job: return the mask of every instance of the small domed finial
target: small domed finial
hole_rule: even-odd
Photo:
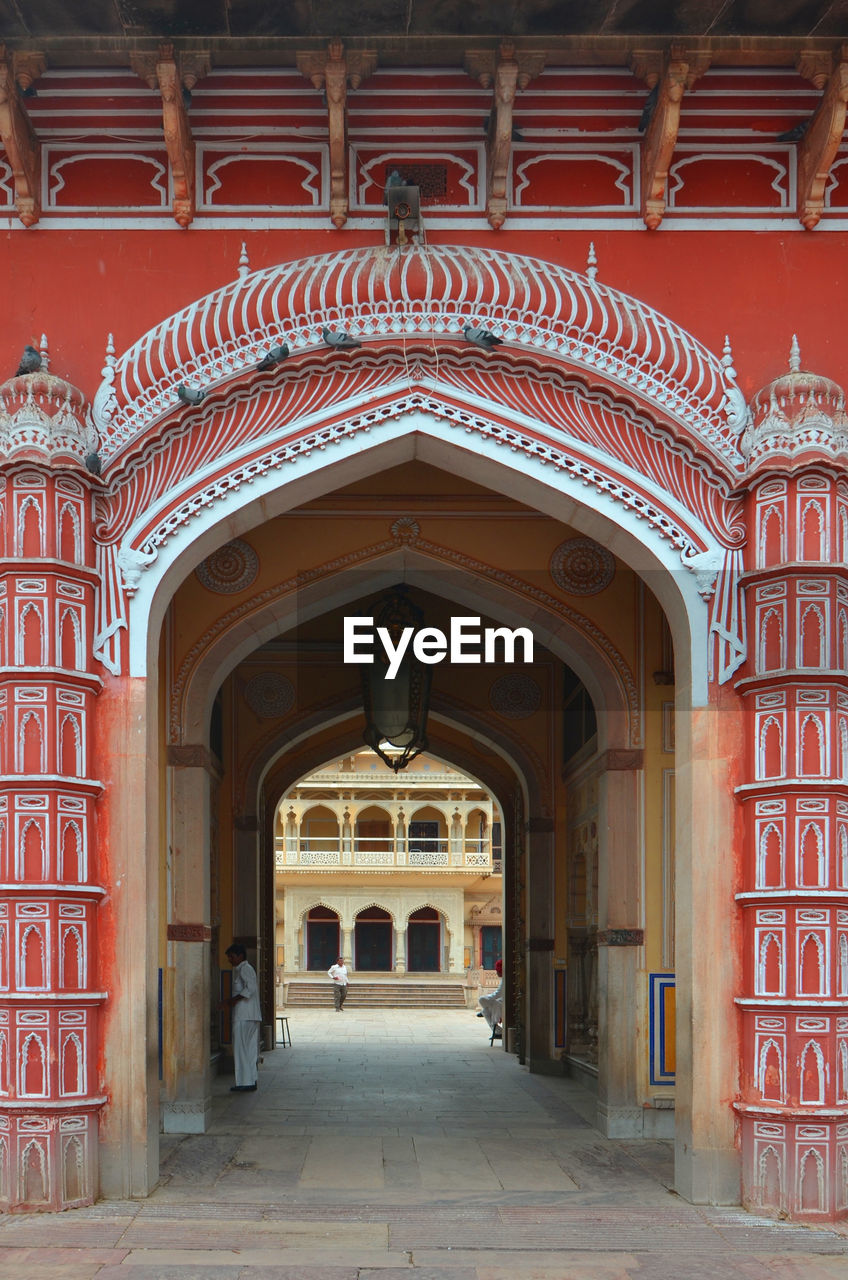
[[[238,276],[240,280],[244,280],[250,273],[250,267],[248,255],[246,247],[246,242],[242,242],[238,266]]]
[[[789,370],[793,373],[798,373],[801,369],[801,363],[800,350],[797,335],[793,334],[789,360]]]
[[[49,357],[48,342],[46,334],[42,333],[40,343],[41,368],[46,372],[49,371]]]
[[[597,273],[597,259],[594,242],[590,242],[587,260],[587,277],[592,282],[596,281]]]

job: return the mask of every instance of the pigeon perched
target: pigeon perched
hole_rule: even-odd
[[[20,376],[25,374],[37,372],[42,368],[42,358],[39,352],[32,345],[27,344],[24,349],[17,372],[15,376]]]
[[[326,326],[322,326],[322,336],[325,343],[329,346],[338,349],[349,349],[360,348],[362,345],[361,341],[343,330],[333,331],[329,330]]]
[[[200,404],[205,397],[206,392],[202,390],[196,390],[188,387],[184,384],[179,384],[177,388],[177,395],[179,400],[188,405],[195,406]]]
[[[650,91],[643,106],[638,127],[639,132],[644,133],[648,128],[655,113],[658,102],[660,85],[658,80]]]
[[[802,140],[809,129],[812,117],[810,117],[800,122],[788,130],[778,135],[776,140],[783,142],[798,142]]]
[[[85,464],[88,471],[94,475],[101,476],[101,461],[99,455],[96,451],[92,451],[85,457]]]
[[[393,169],[391,173],[387,177],[384,189],[384,204],[388,205],[390,188],[406,185],[398,169]]]
[[[259,362],[256,366],[257,371],[264,371],[272,368],[287,358],[290,354],[290,350],[287,344],[273,346]]]
[[[466,323],[463,327],[463,332],[467,340],[487,350],[491,350],[498,345],[502,344],[503,340],[487,329],[483,327],[475,327]]]

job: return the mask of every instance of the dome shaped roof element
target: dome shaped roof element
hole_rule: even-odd
[[[848,455],[848,418],[846,414],[845,393],[840,385],[825,376],[802,370],[798,337],[793,335],[788,371],[761,389],[751,400],[749,422],[740,440],[740,450],[748,458],[749,469],[775,458],[783,465],[802,456],[806,465],[811,461],[809,454],[820,454],[829,461]]]
[[[49,372],[46,340],[42,338],[41,367],[36,371],[17,375],[0,384],[0,455],[6,461],[29,461],[55,465],[70,462],[85,467],[85,460],[97,447],[97,434],[92,424],[90,408],[82,392],[64,379]]]

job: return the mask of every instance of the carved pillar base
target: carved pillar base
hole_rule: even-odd
[[[848,1201],[848,1125],[845,1114],[827,1116],[800,1114],[779,1108],[740,1107],[743,1141],[743,1203],[750,1208],[805,1221],[829,1221],[838,1216]]]
[[[212,1099],[210,1094],[192,1099],[168,1100],[163,1103],[162,1111],[164,1132],[168,1134],[197,1134],[206,1132],[211,1118]]]
[[[10,1209],[19,1212],[52,1210],[59,1211],[91,1204],[98,1194],[98,1108],[88,1107],[73,1110],[29,1112],[7,1107],[0,1119],[0,1200]]]

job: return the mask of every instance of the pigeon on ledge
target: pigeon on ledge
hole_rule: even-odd
[[[20,376],[25,374],[37,372],[42,369],[42,358],[39,352],[32,346],[27,344],[24,349],[17,372],[15,376]]]
[[[101,461],[99,455],[96,451],[92,451],[85,457],[85,465],[88,471],[94,475],[101,476]]]
[[[476,327],[466,323],[463,327],[463,332],[467,340],[487,350],[491,350],[497,346],[502,344],[503,340],[487,329],[483,327]]]
[[[329,346],[338,349],[351,349],[360,348],[362,345],[361,341],[343,330],[335,331],[331,331],[326,326],[322,326],[322,336],[325,343]]]
[[[787,142],[798,142],[802,140],[808,131],[811,121],[811,117],[800,122],[788,130],[776,136],[776,141]]]
[[[287,344],[273,346],[257,364],[256,369],[260,371],[264,371],[272,368],[287,358],[290,354],[290,350]]]
[[[643,133],[647,130],[656,111],[658,102],[660,85],[658,81],[650,91],[644,103],[638,127],[639,132]]]
[[[393,169],[387,178],[384,188],[384,205],[388,205],[389,193],[391,188],[407,185],[397,169]]]
[[[177,395],[179,400],[188,405],[195,406],[199,405],[205,397],[206,392],[202,390],[196,390],[188,387],[184,384],[179,384],[177,388]]]

